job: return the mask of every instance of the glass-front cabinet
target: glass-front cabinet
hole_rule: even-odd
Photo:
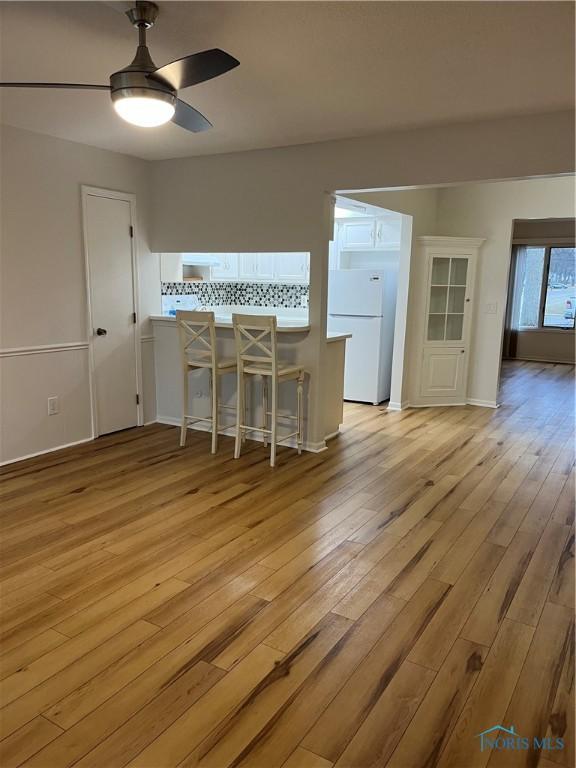
[[[464,337],[464,324],[466,304],[470,303],[470,299],[466,296],[468,275],[469,257],[465,256],[449,257],[443,256],[431,256],[431,272],[429,288],[427,323],[427,342],[461,342]]]
[[[418,238],[418,259],[425,279],[421,292],[422,299],[420,313],[422,327],[417,405],[463,404],[467,402],[467,381],[476,262],[483,240],[476,238],[456,238],[431,236]]]

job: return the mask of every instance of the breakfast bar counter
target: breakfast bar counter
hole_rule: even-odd
[[[150,319],[153,326],[157,414],[158,421],[169,424],[179,425],[181,421],[183,391],[181,360],[175,315],[151,315]],[[325,440],[336,434],[342,421],[345,344],[351,334],[327,333],[326,357],[331,374],[321,398],[325,427]],[[277,312],[278,354],[281,362],[298,364],[305,368],[311,347],[306,342],[310,333],[308,318]],[[188,413],[206,417],[210,411],[210,397],[209,376],[207,372],[200,370],[190,374],[190,400]],[[235,345],[231,312],[214,309],[219,358],[235,357]],[[258,425],[262,421],[260,381],[252,383],[247,401],[250,423]],[[236,406],[236,374],[221,376],[220,387],[220,401],[227,406]],[[279,388],[279,412],[296,413],[296,387],[286,384]],[[306,376],[305,389],[305,409],[304,450],[321,450],[325,445],[324,440],[313,442],[307,439],[308,393],[310,382]],[[235,421],[235,410],[222,409],[220,415],[221,433],[232,435]],[[200,421],[189,428],[205,430],[207,426]],[[245,314],[255,314],[248,309],[244,309]],[[250,437],[259,438],[254,433]]]

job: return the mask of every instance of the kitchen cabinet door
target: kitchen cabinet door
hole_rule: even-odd
[[[297,283],[308,282],[309,278],[309,254],[305,252],[289,252],[285,253],[279,253],[275,254],[275,279],[279,281]]]
[[[339,222],[339,246],[340,250],[373,250],[376,246],[376,220],[373,218],[361,219],[352,219]]]
[[[256,279],[257,271],[256,258],[257,254],[251,253],[241,253],[238,255],[239,271],[239,280],[252,280]]]
[[[215,255],[219,260],[219,265],[211,267],[211,279],[218,280],[234,280],[238,279],[239,271],[239,262],[237,253],[221,253]]]
[[[455,403],[464,403],[466,398],[465,376],[466,370],[466,350],[462,348],[434,348],[426,347],[423,352],[423,359],[420,396],[428,398],[453,398]]]
[[[264,281],[273,281],[275,278],[275,254],[271,253],[257,253],[255,256],[255,263],[256,279]]]

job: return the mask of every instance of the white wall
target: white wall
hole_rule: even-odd
[[[445,235],[483,237],[487,239],[481,250],[476,285],[476,310],[473,326],[469,382],[469,399],[495,404],[497,395],[511,250],[513,219],[573,217],[575,206],[574,177],[551,178],[469,185],[439,190],[437,232]],[[486,312],[490,304],[496,304],[495,314]]]
[[[149,208],[149,162],[9,127],[3,126],[1,135],[0,242],[0,424],[0,463],[91,437],[88,368],[86,294],[82,237],[80,188],[82,184],[135,193],[137,197],[138,220],[141,318],[159,310],[159,260],[149,252],[147,231]],[[142,347],[143,355],[145,420],[152,420],[155,414],[152,344],[144,340]],[[58,415],[47,417],[47,397],[60,395],[62,408]],[[151,333],[147,319],[141,329],[145,339]]]

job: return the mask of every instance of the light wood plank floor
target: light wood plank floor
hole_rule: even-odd
[[[177,429],[158,425],[108,436],[89,444],[6,467],[1,474],[2,555],[0,569],[2,604],[0,766],[169,768],[187,766],[284,768],[413,768],[489,766],[574,766],[573,574],[574,540],[573,367],[519,362],[503,366],[503,406],[496,410],[471,407],[408,410],[397,414],[362,405],[348,405],[343,433],[319,456],[281,449],[278,468],[270,471],[263,447],[250,443],[240,461],[232,460],[232,440],[224,439],[217,457],[208,454],[209,436],[191,432],[188,447],[180,450]],[[481,752],[477,733],[501,722],[525,737],[564,738],[564,750]]]

